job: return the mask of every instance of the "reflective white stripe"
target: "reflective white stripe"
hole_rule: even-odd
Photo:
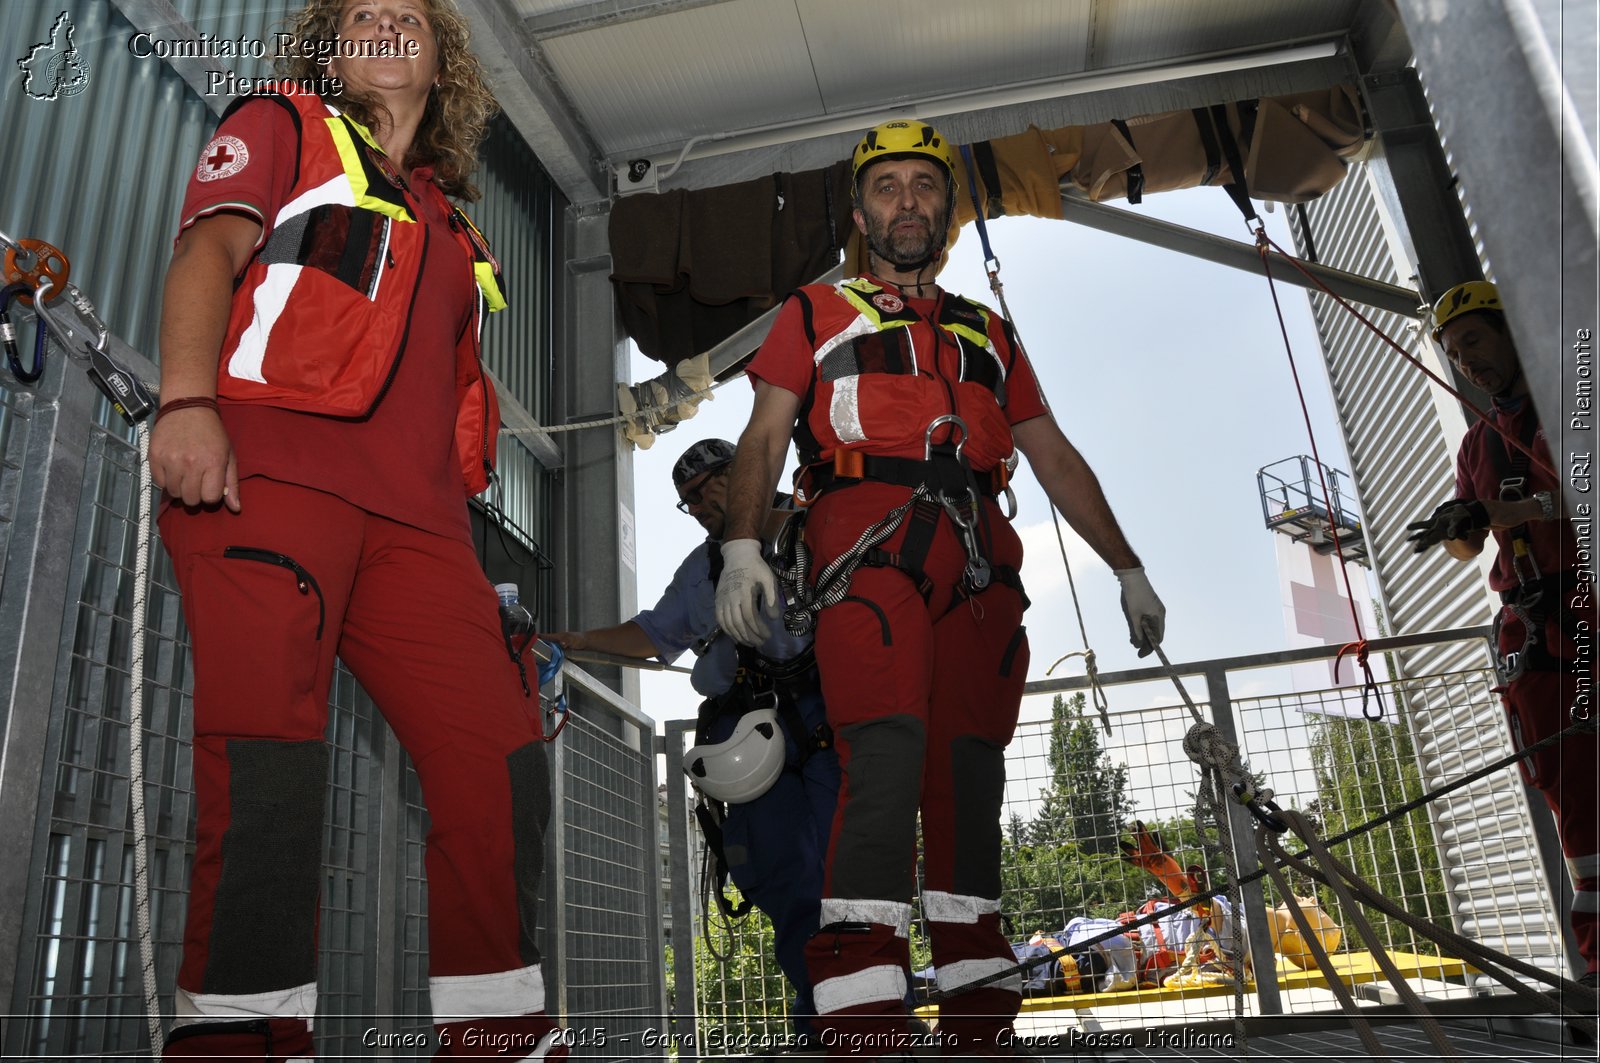
[[[244,329],[232,354],[228,357],[227,372],[230,377],[264,383],[263,364],[271,331],[282,314],[302,267],[286,263],[276,263],[268,266],[262,282],[253,295],[253,321]]]
[[[830,407],[830,423],[837,438],[843,443],[863,441],[867,438],[860,420],[858,389],[860,377],[856,376],[847,376],[834,381]]]
[[[310,1028],[313,1024],[317,1005],[317,988],[315,982],[282,990],[251,994],[191,994],[180,987],[175,990],[173,1028],[200,1022],[227,1019],[256,1019],[267,1018],[304,1020]]]
[[[1575,891],[1572,906],[1573,913],[1600,914],[1600,892],[1592,891]]]
[[[935,891],[925,890],[923,896],[923,911],[929,921],[962,924],[975,924],[982,915],[997,913],[1000,907],[998,899],[993,899]]]
[[[429,981],[434,1023],[440,1023],[490,1017],[512,1017],[543,1012],[545,1007],[545,990],[540,966],[534,965],[526,968],[490,974],[441,977],[431,977]]]
[[[1570,876],[1574,882],[1584,879],[1600,876],[1600,854],[1592,854],[1584,856],[1567,856],[1566,861]]]
[[[827,1014],[864,1004],[904,1000],[907,988],[904,971],[897,965],[880,965],[847,975],[825,979],[814,986],[813,993],[815,1007],[819,1014]]]
[[[936,971],[936,982],[940,990],[947,992],[964,986],[974,981],[1014,967],[1016,962],[1010,958],[996,958],[962,960],[938,967]],[[1021,973],[1014,973],[1007,977],[979,988],[1010,990],[1014,992],[1021,992]]]
[[[840,922],[871,923],[892,927],[899,938],[907,938],[911,914],[911,906],[907,903],[860,899],[822,898],[819,923],[824,928],[831,924]]]
[[[306,212],[319,205],[332,204],[355,206],[355,197],[348,176],[342,173],[319,186],[309,189],[281,208],[274,221],[274,228],[282,224],[285,220]]]
[[[864,315],[858,315],[844,330],[825,341],[814,353],[814,363],[819,366],[826,355],[839,346],[860,336],[871,334],[877,331],[877,325]]]

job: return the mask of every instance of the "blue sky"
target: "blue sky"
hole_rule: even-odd
[[[1309,440],[1264,278],[1060,221],[1020,218],[990,223],[1010,310],[1060,424],[1097,472],[1117,517],[1169,609],[1165,650],[1174,662],[1263,652],[1286,647],[1272,537],[1263,524],[1256,481],[1258,468],[1309,451]],[[698,415],[635,456],[636,524],[652,530],[638,542],[639,603],[652,604],[682,558],[702,536],[697,523],[673,510],[670,465],[695,440],[712,435],[736,440],[750,412],[751,390],[742,378],[719,389]],[[1026,617],[1033,649],[1030,679],[1040,679],[1053,660],[1083,647],[1046,500],[1024,464],[1016,485],[1020,511],[1015,522],[1028,551],[1022,576],[1034,603]],[[1141,665],[1128,641],[1115,580],[1105,565],[1067,530],[1068,551],[1087,630],[1103,672]],[[1282,301],[1323,461],[1348,469],[1304,290],[1279,284]],[[1250,239],[1242,219],[1222,189],[1208,188],[1156,195],[1132,210],[1241,241]],[[992,305],[977,233],[968,226],[939,280],[944,287]],[[692,717],[697,701],[683,676],[643,673],[641,707],[658,719]],[[1272,691],[1281,684],[1264,673],[1233,691],[1236,697]],[[1281,246],[1291,246],[1281,211],[1267,216],[1269,232]],[[634,380],[659,374],[661,365],[634,354]],[[1048,716],[1048,699],[1032,699],[1023,717]],[[1070,660],[1055,674],[1082,674],[1081,662]]]

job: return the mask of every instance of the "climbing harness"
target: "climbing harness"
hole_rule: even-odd
[[[924,432],[924,455],[921,461],[865,455],[853,451],[835,450],[833,469],[802,469],[797,473],[796,502],[804,508],[814,503],[821,492],[836,484],[871,480],[912,487],[911,497],[861,533],[855,543],[810,580],[811,556],[802,536],[805,508],[790,518],[779,535],[775,570],[789,604],[784,613],[785,630],[799,637],[814,632],[818,613],[846,598],[854,572],[862,565],[899,568],[910,577],[926,600],[934,587],[922,568],[941,515],[949,518],[962,543],[967,559],[958,590],[967,599],[985,590],[996,579],[1021,590],[1020,576],[1013,569],[993,566],[983,553],[978,530],[981,513],[976,477],[961,454],[967,437],[967,424],[956,414],[944,414],[931,421]],[[877,549],[897,531],[909,515],[913,521],[898,552]],[[947,424],[960,432],[955,444],[933,444],[934,432]],[[1004,487],[1005,474],[998,470],[991,482]]]

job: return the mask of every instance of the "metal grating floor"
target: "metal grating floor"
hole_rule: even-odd
[[[1077,1051],[1040,1052],[1040,1058],[1051,1063],[1092,1059],[1111,1061],[1158,1060],[1248,1060],[1252,1063],[1311,1063],[1315,1061],[1350,1061],[1383,1058],[1370,1055],[1355,1030],[1342,1026],[1335,1028],[1259,1034],[1249,1036],[1247,1053],[1233,1046],[1232,1035],[1186,1033],[1183,1027],[1168,1027],[1161,1031],[1167,1042],[1126,1048],[1094,1050],[1081,1045]],[[1534,1020],[1539,1029],[1525,1028],[1524,1032],[1537,1034],[1537,1039],[1507,1030],[1505,1019],[1497,1019],[1493,1030],[1485,1020],[1453,1018],[1440,1022],[1459,1059],[1490,1059],[1516,1063],[1597,1059],[1594,1046],[1573,1042],[1573,1035],[1552,1019]],[[1441,1054],[1418,1023],[1376,1024],[1374,1033],[1388,1058],[1396,1063],[1452,1058]],[[1144,1030],[1127,1031],[1143,1039]]]

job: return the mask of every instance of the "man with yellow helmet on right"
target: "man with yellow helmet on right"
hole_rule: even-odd
[[[1594,701],[1594,656],[1578,652],[1578,639],[1594,640],[1597,620],[1591,577],[1582,574],[1572,526],[1561,510],[1561,489],[1495,285],[1473,280],[1451,288],[1435,303],[1433,336],[1459,374],[1492,397],[1491,425],[1480,421],[1470,426],[1458,452],[1455,497],[1439,506],[1429,518],[1408,525],[1417,552],[1439,543],[1459,561],[1477,558],[1491,535],[1498,549],[1488,580],[1503,604],[1494,622],[1496,662],[1513,741],[1519,750],[1562,731],[1572,723],[1574,706]],[[1600,818],[1596,814],[1599,746],[1592,728],[1525,758],[1521,765],[1524,780],[1541,791],[1554,814],[1574,889],[1570,925],[1587,969],[1583,984],[1595,985],[1600,929]],[[1520,440],[1539,460],[1535,461],[1504,437]]]
[[[821,1035],[831,1058],[908,1059],[905,967],[916,871],[919,812],[923,851],[921,900],[940,991],[939,1053],[948,1058],[1026,1058],[1011,1030],[1021,999],[1012,951],[1000,927],[1000,856],[1005,747],[1013,735],[1028,667],[1019,537],[998,503],[1018,451],[1069,523],[1118,574],[1131,642],[1148,654],[1163,636],[1164,610],[1088,465],[1058,427],[1008,321],[980,304],[941,290],[935,281],[956,195],[953,145],[920,120],[899,120],[869,130],[855,151],[855,223],[867,242],[867,273],[832,285],[807,285],[789,298],[748,370],[757,393],[730,478],[716,613],[721,628],[743,644],[759,643],[776,617],[777,579],[760,552],[759,522],[779,478],[792,436],[800,457],[795,496],[806,508],[803,535],[783,559],[789,630],[813,628],[824,699],[844,778],[827,851],[820,928],[806,947]]]

